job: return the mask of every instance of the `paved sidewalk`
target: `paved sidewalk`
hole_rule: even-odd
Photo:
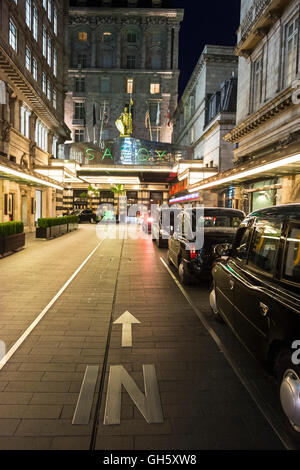
[[[89,425],[72,425],[72,419],[86,365],[99,365],[98,390],[104,361],[111,311],[115,320],[128,309],[141,323],[133,326],[133,348],[121,348],[121,325],[113,325],[96,439],[96,449],[282,449],[281,444],[245,390],[160,261],[160,253],[149,238],[144,240],[106,240],[6,365],[0,372],[0,449],[89,449],[98,397],[95,393],[91,419]],[[12,343],[20,336],[26,327],[45,306],[98,243],[93,227],[83,226],[80,231],[50,242],[32,243],[22,252],[0,261],[0,282],[4,293],[0,316],[2,336]],[[103,422],[109,365],[123,365],[143,393],[142,365],[155,364],[164,419],[163,424],[147,424],[124,389],[122,393],[121,425],[104,426]],[[117,277],[121,253],[120,271]]]

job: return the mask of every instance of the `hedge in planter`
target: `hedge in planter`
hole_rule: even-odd
[[[24,226],[23,222],[9,222],[5,223],[0,223],[0,254],[2,255],[9,252],[17,250],[25,245],[25,239]]]
[[[50,238],[55,237],[61,234],[64,234],[71,230],[68,229],[69,224],[73,224],[73,229],[77,228],[78,220],[78,216],[62,216],[64,217],[48,218],[42,218],[38,219],[38,226],[36,230],[36,238]]]

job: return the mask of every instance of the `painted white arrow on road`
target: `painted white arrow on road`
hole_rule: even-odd
[[[115,322],[114,320],[114,324],[122,324],[122,347],[132,347],[132,324],[140,324],[140,321],[135,318],[130,312],[127,311],[119,317]]]

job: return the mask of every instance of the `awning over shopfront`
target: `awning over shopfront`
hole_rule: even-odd
[[[38,187],[51,187],[59,190],[63,190],[63,186],[58,184],[56,181],[35,172],[26,168],[21,168],[16,164],[12,162],[8,161],[4,157],[0,157],[0,179],[3,179],[25,184]]]
[[[251,162],[242,164],[208,179],[205,180],[200,183],[197,183],[189,187],[188,191],[192,193],[193,192],[201,190],[218,190],[223,189],[234,184],[238,184],[247,181],[253,181],[259,178],[270,179],[275,177],[279,177],[296,174],[300,174],[300,154],[293,155],[270,161],[266,161],[265,157],[253,160]]]

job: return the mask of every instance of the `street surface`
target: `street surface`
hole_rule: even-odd
[[[267,419],[271,414],[280,431],[282,415],[276,402],[276,387],[273,380],[239,343],[225,325],[217,322],[211,315],[208,300],[208,285],[194,285],[181,291],[173,278],[176,270],[165,267],[166,250],[159,250],[151,239],[98,240],[95,225],[80,225],[79,230],[54,240],[37,240],[31,235],[27,236],[27,246],[23,251],[0,260],[0,339],[5,342],[7,354],[17,342],[16,352],[9,357],[0,371],[0,449],[73,449],[146,450],[174,449],[187,450],[266,449],[279,450],[287,447]],[[244,385],[225,355],[197,315],[197,309],[231,355],[250,388],[259,392],[259,407]],[[104,424],[105,414],[108,422],[117,414],[119,370],[126,377],[128,390],[122,387],[121,398],[120,424]],[[130,326],[114,323],[126,311],[140,321]],[[163,413],[160,423],[151,418],[151,408]],[[81,268],[53,303],[49,304],[80,266]],[[42,311],[43,315],[31,331],[27,330]],[[117,374],[108,391],[109,372]],[[131,397],[135,394],[140,406],[140,411]],[[75,417],[80,421],[85,420],[87,424],[73,424]],[[144,398],[144,377],[149,391]],[[132,341],[132,346],[122,346],[122,333],[125,344]],[[143,379],[143,366],[149,366]],[[114,406],[109,409],[110,399]]]

